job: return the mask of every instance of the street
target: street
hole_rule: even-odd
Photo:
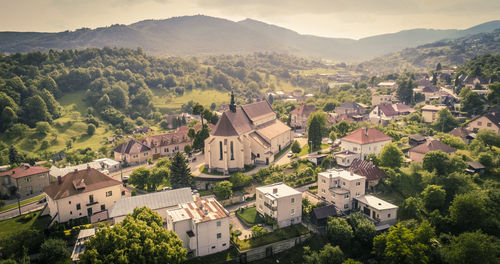
[[[45,205],[45,203],[41,203],[35,202],[27,205],[21,206],[21,210],[22,214],[30,212],[35,211],[42,209]],[[16,208],[6,211],[0,213],[0,221],[3,220],[9,219],[15,217],[19,215],[19,211],[17,207]]]

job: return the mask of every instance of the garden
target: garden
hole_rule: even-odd
[[[264,228],[256,226],[252,227],[252,237],[248,239],[241,240],[236,236],[233,235],[232,238],[233,243],[237,246],[240,251],[242,251],[250,249],[292,238],[307,234],[309,234],[309,230],[301,224],[289,226],[288,227],[280,228],[272,232],[267,232]]]

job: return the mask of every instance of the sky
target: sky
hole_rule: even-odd
[[[200,14],[228,19],[234,21],[250,18],[291,29],[300,33],[329,37],[344,37],[357,39],[378,34],[391,33],[406,29],[421,28],[448,29],[464,29],[488,21],[500,19],[500,0],[279,0],[114,0],[0,0],[0,31],[26,31],[55,32],[78,29],[83,27],[92,28],[107,26],[114,24],[128,24],[147,19],[166,19],[171,17]]]

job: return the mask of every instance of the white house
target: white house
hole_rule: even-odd
[[[188,254],[195,256],[203,256],[223,251],[229,248],[230,244],[230,234],[229,213],[214,197],[205,197],[188,203],[180,204],[178,208],[168,210],[166,219],[167,229],[176,233],[183,242],[184,247],[188,250]]]
[[[372,153],[378,155],[384,145],[391,142],[392,138],[386,135],[380,131],[375,128],[360,128],[352,132],[350,135],[349,135],[340,139],[341,143],[341,147],[342,151],[348,151],[353,152],[358,154],[357,158],[365,160],[368,155]]]
[[[341,169],[331,169],[324,172],[318,173],[318,195],[322,198],[335,205],[340,211],[349,211],[353,209],[353,198],[357,198],[365,194],[365,190],[366,178],[349,171]]]
[[[356,207],[363,213],[373,220],[375,220],[377,225],[386,224],[395,224],[397,221],[397,214],[398,206],[390,203],[371,195],[363,195],[363,196],[356,198]]]
[[[278,223],[279,227],[284,227],[300,223],[302,214],[302,193],[282,183],[277,183],[269,185],[256,188],[256,209],[259,214],[268,216],[274,219]]]

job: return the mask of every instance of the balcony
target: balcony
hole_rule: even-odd
[[[264,201],[264,205],[269,209],[272,211],[277,211],[277,206],[273,206],[265,202]]]

